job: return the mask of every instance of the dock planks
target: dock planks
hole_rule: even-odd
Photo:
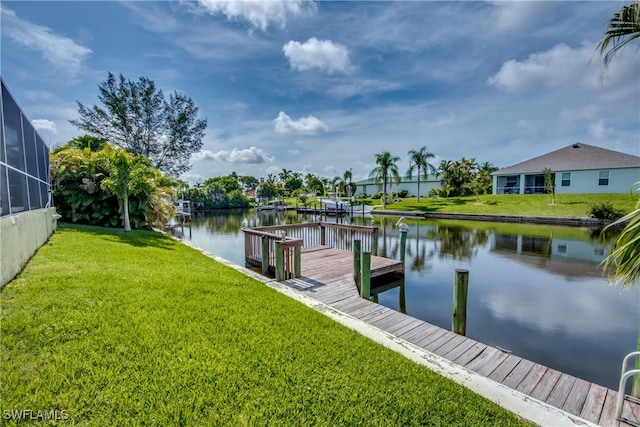
[[[351,252],[319,246],[302,249],[301,277],[281,282],[302,293],[363,321],[500,383],[598,425],[620,427],[630,426],[626,422],[615,419],[615,405],[617,392],[558,371],[465,337],[359,297],[358,291],[353,278],[353,260]],[[402,262],[379,257],[371,256],[371,278],[403,269]],[[623,417],[638,423],[640,419],[640,404],[624,401]]]

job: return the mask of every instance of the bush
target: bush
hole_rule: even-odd
[[[381,192],[377,193],[375,193],[371,195],[371,199],[380,199],[383,193]]]
[[[401,198],[406,198],[408,194],[408,190],[404,189],[397,192],[397,196]]]
[[[594,218],[602,220],[616,220],[624,216],[625,212],[614,208],[610,202],[605,202],[601,203],[596,203],[591,205],[588,212],[588,215]]]

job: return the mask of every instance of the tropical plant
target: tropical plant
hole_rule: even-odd
[[[611,272],[609,279],[611,283],[622,283],[623,287],[638,283],[640,274],[640,201],[636,210],[624,217],[614,224],[624,221],[629,221],[610,249],[608,256],[604,262],[605,267]],[[609,20],[607,29],[597,47],[603,57],[603,64],[606,69],[613,57],[631,42],[640,38],[640,4],[637,0],[628,5],[624,6]],[[633,396],[640,397],[640,376],[635,376],[632,391]],[[636,350],[640,351],[640,324],[639,326]],[[640,370],[640,356],[635,361],[635,368]]]
[[[131,230],[129,211],[129,197],[141,194],[149,194],[154,190],[153,185],[153,180],[158,176],[154,173],[149,159],[144,156],[135,156],[121,149],[117,149],[112,151],[111,155],[106,158],[106,168],[110,175],[104,179],[100,185],[102,189],[110,190],[117,197],[123,208],[123,220],[125,233]]]
[[[441,181],[442,188],[447,190],[443,192],[447,197],[452,196],[464,195],[466,191],[470,188],[474,176],[478,169],[478,165],[474,158],[468,159],[464,157],[458,161],[442,160],[437,171],[437,175]]]
[[[375,154],[376,162],[377,166],[371,171],[369,176],[375,178],[377,182],[382,181],[383,183],[383,192],[382,203],[383,209],[386,208],[387,193],[387,184],[391,178],[398,184],[399,184],[401,178],[396,163],[400,161],[399,156],[392,156],[390,152],[386,151],[384,152]]]
[[[120,203],[117,197],[110,191],[103,189],[102,182],[109,177],[112,172],[110,166],[114,149],[107,143],[91,137],[82,137],[70,141],[66,144],[52,150],[50,162],[54,202],[58,213],[62,215],[63,221],[108,227],[117,227],[120,223]],[[129,210],[130,222],[137,226],[147,224],[157,224],[164,219],[171,217],[174,211],[173,206],[170,202],[173,191],[167,178],[162,176],[158,170],[152,168],[153,176],[149,181],[152,187],[150,192],[129,197]]]
[[[614,56],[632,41],[640,38],[640,3],[635,1],[628,5],[623,6],[608,22],[607,28],[596,48],[603,57],[603,63],[606,69]]]
[[[603,262],[604,269],[608,272],[610,283],[615,285],[620,284],[623,288],[629,288],[640,282],[640,201],[637,205],[637,209],[606,227],[603,231],[604,232],[609,228],[623,223],[628,222],[616,239],[610,249],[608,255]],[[636,376],[634,377],[631,395],[636,397],[640,397],[640,377]],[[636,350],[640,352],[640,323],[639,327]],[[640,370],[640,358],[636,358],[635,368]]]
[[[427,151],[427,147],[423,146],[418,151],[414,150],[410,150],[408,153],[410,160],[410,165],[407,171],[407,175],[411,180],[414,169],[417,170],[417,201],[420,202],[420,182],[421,178],[427,180],[430,172],[436,174],[436,169],[428,160],[436,156],[432,153]]]
[[[142,155],[148,157],[154,166],[169,175],[177,176],[190,169],[189,160],[191,155],[201,149],[207,121],[197,119],[198,109],[192,100],[184,95],[176,92],[170,95],[168,102],[161,90],[156,90],[155,83],[146,77],[141,77],[138,82],[127,80],[120,74],[118,81],[112,73],[108,73],[107,80],[99,84],[99,99],[105,108],[94,106],[90,109],[78,101],[79,119],[69,121],[76,127],[96,137],[105,139],[119,147],[135,155]]]
[[[480,203],[479,199],[479,195],[484,193],[488,187],[490,187],[491,176],[486,173],[485,171],[481,172],[479,171],[473,175],[471,182],[465,184],[465,188],[472,192],[476,197],[476,204]]]
[[[274,181],[267,179],[257,187],[256,192],[257,197],[267,199],[271,199],[277,196],[278,194],[277,188]]]
[[[284,168],[283,167],[282,172],[279,173],[278,176],[281,182],[286,182],[292,175],[292,171]]]

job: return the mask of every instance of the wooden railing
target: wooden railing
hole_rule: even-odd
[[[300,276],[301,267],[300,262],[302,247],[325,246],[351,251],[355,240],[361,240],[362,250],[377,255],[377,241],[378,231],[377,227],[371,227],[319,222],[300,224],[280,225],[264,227],[243,228],[245,239],[245,260],[248,265],[261,267],[263,275],[275,274],[276,280],[284,280]]]

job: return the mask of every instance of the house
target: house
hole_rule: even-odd
[[[407,197],[416,197],[418,194],[418,181],[415,175],[411,178],[403,176],[398,184],[392,179],[387,184],[387,192],[390,196],[392,192],[404,190],[408,191]],[[382,192],[384,187],[382,180],[379,181],[374,178],[370,178],[356,182],[356,190],[355,195],[365,195],[370,196],[375,193]],[[441,183],[435,176],[430,174],[427,180],[420,178],[420,197],[428,197],[429,192],[432,188],[441,189]]]
[[[545,192],[545,183],[542,171],[546,167],[552,170],[556,194],[614,193],[628,193],[636,182],[640,182],[640,156],[623,153],[581,143],[576,143],[569,146],[499,170],[493,173],[493,194],[532,194]]]
[[[55,209],[51,205],[51,183],[49,167],[49,149],[18,105],[4,82],[0,77],[1,90],[0,95],[0,212],[0,254],[0,289],[12,279],[41,245],[46,242],[55,229],[56,219]]]

